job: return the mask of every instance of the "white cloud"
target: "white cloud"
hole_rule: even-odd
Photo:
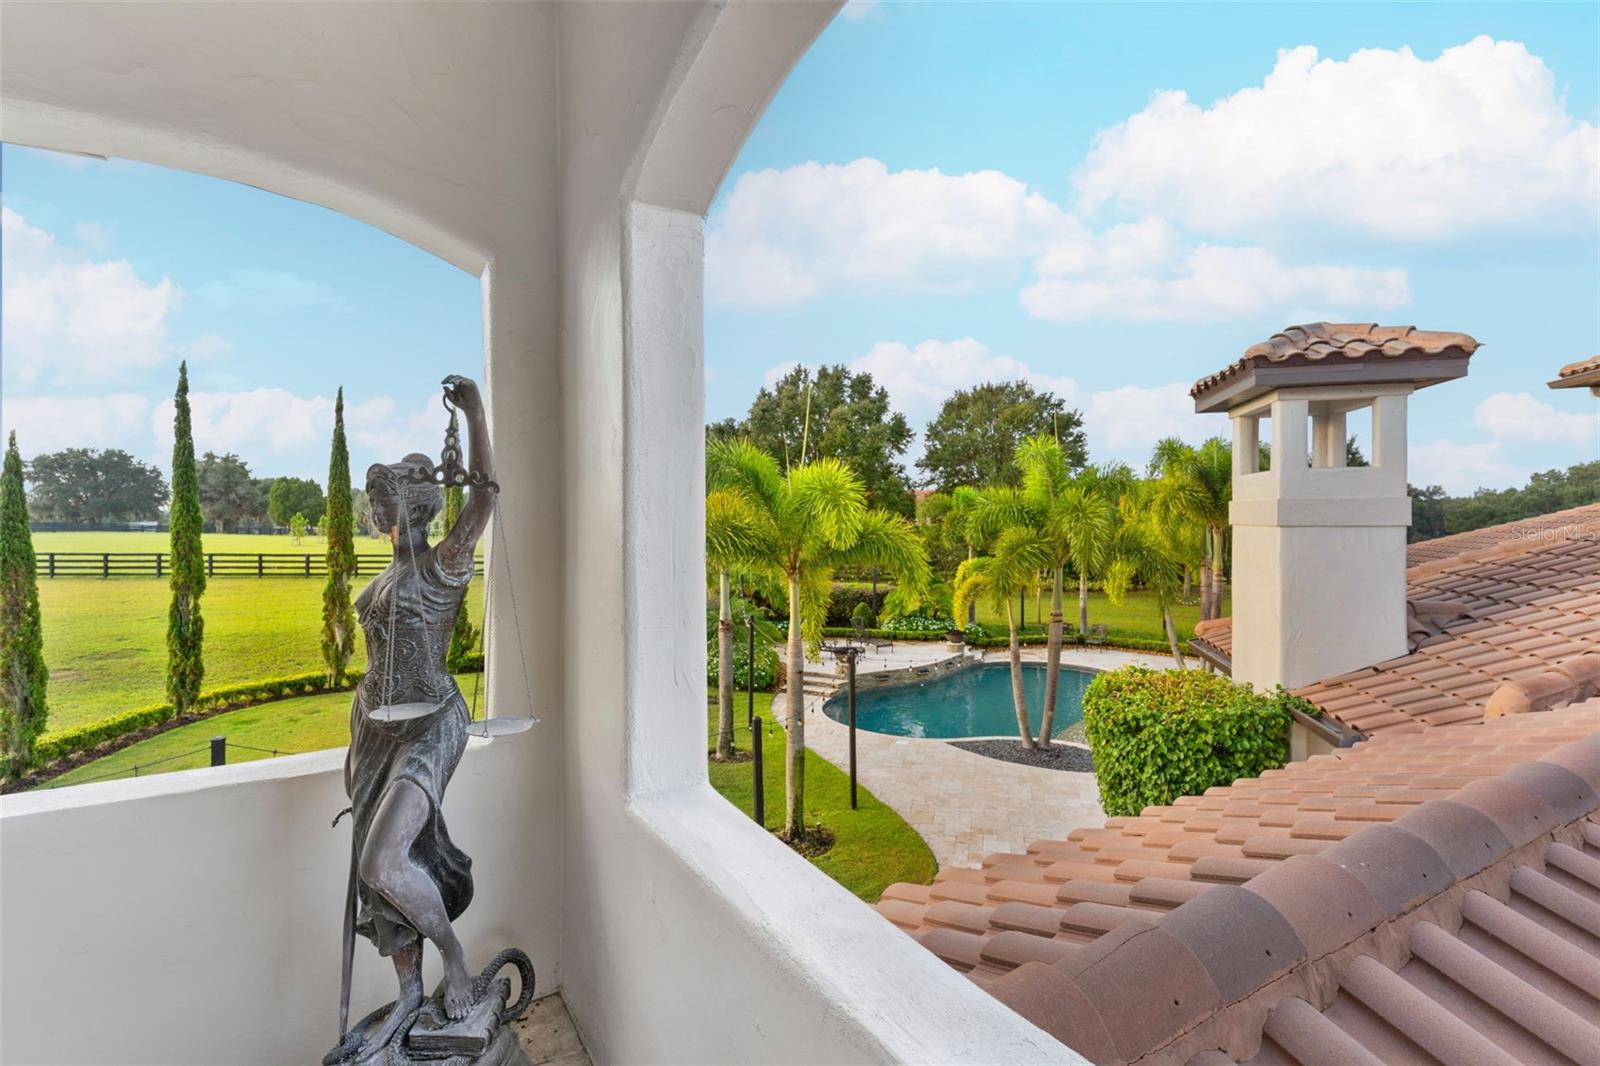
[[[225,279],[206,282],[197,289],[198,296],[220,310],[245,309],[267,311],[289,310],[317,306],[333,306],[338,302],[333,293],[320,283],[289,272],[252,269],[237,270]]]
[[[1412,443],[1408,449],[1408,479],[1411,484],[1422,487],[1439,485],[1452,495],[1466,495],[1481,487],[1499,488],[1525,482],[1533,471],[1531,467],[1514,464],[1502,457],[1500,442],[1461,443],[1443,440],[1424,444]]]
[[[332,399],[325,397],[300,397],[282,388],[260,388],[235,392],[190,392],[190,403],[194,442],[197,455],[205,452],[255,454],[263,448],[275,453],[291,452],[331,439]],[[174,402],[169,398],[160,402],[151,413],[151,429],[163,450],[171,449]]]
[[[1076,180],[1084,209],[1110,204],[1136,212],[1160,210],[1187,226],[1232,237],[1322,223],[1396,237],[1430,239],[1507,223],[1568,217],[1592,225],[1600,181],[1600,130],[1568,113],[1551,71],[1522,44],[1479,37],[1426,61],[1409,50],[1362,49],[1345,60],[1321,59],[1309,45],[1282,51],[1265,81],[1201,108],[1182,91],[1157,92],[1144,109],[1099,134]]]
[[[950,176],[937,171],[892,171],[870,157],[843,166],[812,163],[743,175],[709,227],[706,259],[708,296],[713,303],[746,308],[788,307],[833,292],[869,288],[885,293],[950,293],[1024,280],[1030,261],[1039,278],[1022,292],[1021,303],[1031,314],[1045,319],[1216,320],[1274,311],[1305,317],[1369,313],[1410,302],[1405,271],[1289,263],[1260,246],[1195,245],[1159,216],[1118,224],[1097,232],[1024,183],[994,170]]]
[[[119,448],[139,454],[148,440],[147,432],[149,401],[135,393],[120,393],[98,396],[12,395],[9,390],[0,399],[0,422],[6,432],[16,431],[20,451],[27,457],[67,448]]]
[[[1235,319],[1270,310],[1293,311],[1295,320],[1310,320],[1405,306],[1410,300],[1406,271],[1397,269],[1377,270],[1325,265],[1299,266],[1284,263],[1264,248],[1203,245],[1152,271],[1160,250],[1154,243],[1120,253],[1150,272],[1130,273],[1123,266],[1083,278],[1047,277],[1021,291],[1020,302],[1033,316],[1058,322],[1089,319],[1209,321]],[[1058,270],[1066,256],[1054,248],[1045,260]],[[1086,253],[1086,258],[1106,258],[1106,251]]]
[[[1041,374],[1019,359],[990,351],[982,342],[970,337],[950,341],[926,340],[911,347],[897,341],[881,341],[850,365],[850,370],[870,372],[875,382],[886,389],[895,408],[905,414],[918,430],[936,415],[940,406],[954,391],[989,382],[1025,380],[1044,391],[1052,392],[1073,407],[1080,402],[1081,389],[1073,379]]]
[[[952,176],[935,169],[891,171],[879,160],[865,157],[844,165],[809,162],[782,170],[770,169],[742,174],[709,228],[707,238],[707,292],[714,303],[755,308],[793,304],[831,288],[861,283],[924,292],[962,291],[1017,268],[1024,258],[1042,251],[1067,218],[1058,206],[1020,181],[994,169]]]
[[[1228,423],[1220,417],[1196,414],[1188,383],[1175,382],[1153,387],[1127,385],[1090,394],[1083,412],[1092,461],[1100,462],[1109,457],[1128,462],[1142,473],[1155,443],[1164,437],[1176,436],[1195,445],[1212,436],[1228,435]]]
[[[13,385],[98,383],[121,376],[125,371],[159,364],[168,356],[167,319],[182,303],[182,290],[167,277],[151,284],[140,277],[126,260],[86,261],[63,250],[52,235],[30,224],[16,211],[0,208],[0,238],[3,242],[3,310],[4,354],[8,377]]]
[[[1600,454],[1600,405],[1592,405],[1588,414],[1561,411],[1525,392],[1513,393],[1495,393],[1480,403],[1474,413],[1474,423],[1498,439],[1544,443],[1566,443],[1578,446],[1588,445],[1595,454]]]

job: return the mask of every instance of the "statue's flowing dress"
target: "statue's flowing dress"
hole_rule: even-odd
[[[445,649],[472,573],[450,574],[431,547],[411,562],[397,557],[357,598],[356,607],[366,638],[368,670],[355,695],[351,713],[351,741],[344,770],[354,823],[354,855],[361,855],[372,820],[394,781],[413,782],[429,799],[430,813],[410,852],[411,860],[434,880],[451,921],[463,912],[473,896],[470,858],[451,842],[441,811],[442,796],[464,750],[470,713],[456,682],[444,666]],[[359,884],[356,929],[386,956],[418,940],[420,934],[378,892],[363,882]],[[376,706],[422,701],[435,703],[439,708],[425,717],[394,722],[372,721],[367,712]]]

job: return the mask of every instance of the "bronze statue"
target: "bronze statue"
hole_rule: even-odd
[[[452,925],[472,899],[471,860],[451,841],[440,806],[466,744],[470,711],[443,659],[451,631],[473,575],[475,549],[491,518],[498,493],[482,398],[475,383],[454,374],[442,382],[451,424],[438,468],[425,455],[411,454],[397,464],[371,466],[365,483],[375,526],[387,530],[395,550],[393,561],[358,596],[355,606],[366,637],[368,668],[353,701],[345,776],[354,832],[345,924],[340,1042],[325,1063],[408,1062],[413,1056],[438,1061],[427,1049],[466,1053],[461,1062],[488,1062],[489,1044],[498,1046],[493,1062],[523,1061],[507,1026],[495,1039],[502,1022],[524,1010],[532,994],[532,970],[522,952],[507,951],[475,979]],[[400,990],[397,1000],[347,1031],[350,972],[355,932],[368,939],[395,967]],[[466,487],[469,497],[458,519],[437,544],[428,544],[428,529],[444,504],[441,485]],[[445,977],[431,999],[423,995],[422,960],[425,940],[441,953]],[[521,969],[522,987],[516,1006],[508,1009],[509,983],[492,975],[508,961]],[[461,467],[456,413],[465,418],[470,444],[470,466]],[[481,1039],[459,1032],[471,1014]],[[475,1011],[493,989],[495,1003]]]

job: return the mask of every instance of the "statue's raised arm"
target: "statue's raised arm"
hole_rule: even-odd
[[[498,491],[483,399],[476,383],[461,375],[450,375],[443,380],[446,402],[459,412],[465,421],[468,440],[467,478],[463,485],[467,491],[467,502],[456,521],[437,546],[436,553],[441,566],[448,572],[461,574],[471,571],[475,548],[485,530],[493,512]]]

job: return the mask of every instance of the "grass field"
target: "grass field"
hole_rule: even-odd
[[[836,835],[831,850],[813,859],[813,864],[866,902],[876,902],[888,885],[897,882],[930,883],[938,865],[926,843],[896,812],[879,801],[866,789],[858,787],[858,810],[849,809],[849,776],[809,749],[806,754],[805,792],[808,823],[818,820]],[[771,724],[773,694],[755,693],[755,713],[768,723],[764,744],[765,824],[772,831],[782,827],[784,807],[784,732]],[[711,762],[709,766],[710,781],[716,791],[748,815],[753,815],[753,775],[751,762]],[[743,726],[744,706],[742,695],[736,707],[736,750],[749,752],[751,736]],[[717,708],[714,702],[708,705],[708,736],[715,733]]]
[[[96,579],[78,577],[39,581],[46,661],[50,671],[47,729],[58,730],[165,700],[166,631],[169,591],[167,581],[153,578]],[[205,689],[321,668],[320,636],[323,578],[212,578],[201,601],[205,628]],[[474,580],[469,599],[472,620],[482,624],[482,578]],[[364,645],[358,631],[353,667],[365,666]],[[370,577],[357,581],[357,593]]]
[[[1130,591],[1119,605],[1113,605],[1103,592],[1091,591],[1088,606],[1089,624],[1106,624],[1110,636],[1122,636],[1165,641],[1159,613],[1150,592]],[[1198,603],[1177,606],[1172,614],[1180,639],[1186,640],[1191,637],[1199,615]],[[1025,620],[1030,627],[1047,621],[1050,601],[1047,588],[1042,599],[1027,596]],[[996,612],[987,602],[979,602],[977,613],[978,622],[1005,632],[1004,612]],[[1076,627],[1078,618],[1077,593],[1075,587],[1064,590],[1063,618],[1067,624]],[[1231,613],[1230,597],[1224,597],[1223,615]]]
[[[349,740],[349,716],[354,693],[344,691],[268,703],[223,714],[171,730],[69,771],[45,785],[50,788],[131,775],[135,766],[140,766],[140,776],[209,766],[209,738],[223,735],[229,740],[228,763],[245,762],[270,757],[274,748],[284,755],[344,746]],[[463,694],[471,705],[475,683],[481,685],[481,675],[457,675]],[[477,715],[482,716],[481,696]]]

